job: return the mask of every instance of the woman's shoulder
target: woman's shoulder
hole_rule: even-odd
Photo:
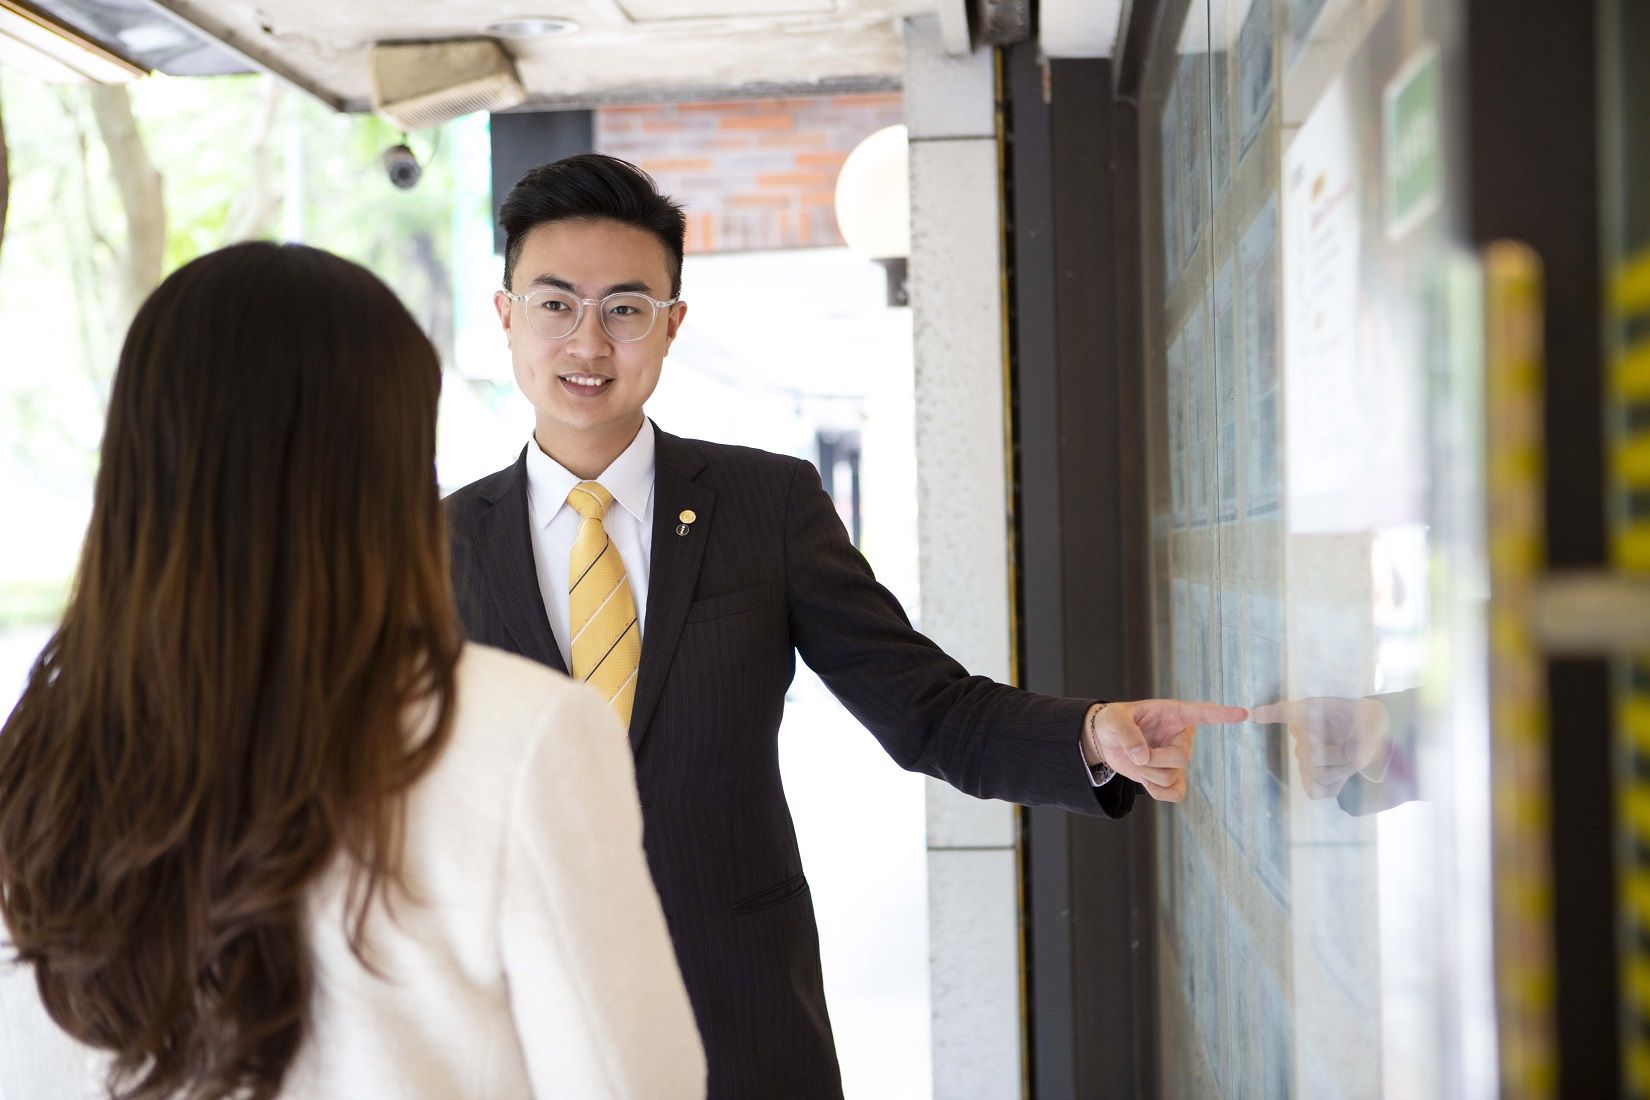
[[[515,654],[469,642],[463,648],[457,671],[455,729],[460,734],[484,728],[487,741],[498,747],[524,749],[546,729],[589,724],[590,715],[604,712],[594,691],[562,673]]]
[[[467,641],[462,647],[459,664],[460,680],[478,683],[518,684],[527,686],[542,685],[544,690],[555,691],[559,685],[570,689],[576,686],[568,676],[536,661],[495,647]]]
[[[635,788],[630,749],[622,724],[594,689],[533,661],[486,646],[466,644],[459,661],[452,737],[437,771],[468,788],[478,784],[501,794],[496,808],[514,814],[523,806],[523,791],[531,791],[528,804],[546,803],[565,806]]]
[[[561,709],[586,689],[564,674],[526,658],[497,648],[468,642],[462,649],[456,676],[458,712],[462,718],[500,724],[536,726],[543,723],[547,710]]]
[[[586,777],[629,770],[629,743],[616,718],[593,689],[549,668],[498,649],[466,643],[457,664],[450,736],[436,763],[420,785],[419,799],[443,806],[450,827],[453,806],[469,803],[477,791],[489,792],[474,821],[498,821],[517,810],[523,785],[546,798],[563,776]]]

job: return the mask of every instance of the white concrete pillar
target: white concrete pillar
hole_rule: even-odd
[[[904,90],[910,139],[912,234],[909,272],[914,341],[921,602],[921,628],[972,672],[1007,681],[1011,668],[1010,516],[999,181],[993,55],[987,48],[962,57],[946,54],[938,20],[927,16],[906,21]],[[1022,1094],[1020,937],[1014,812],[1007,803],[977,800],[930,779],[927,806],[934,1097],[950,1100],[997,1100]]]

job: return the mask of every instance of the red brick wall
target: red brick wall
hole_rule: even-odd
[[[841,245],[832,204],[837,173],[849,152],[870,133],[903,120],[903,104],[898,92],[769,100],[611,107],[596,111],[595,129],[597,150],[634,162],[653,175],[662,191],[684,204],[687,217],[687,251],[696,253]]]

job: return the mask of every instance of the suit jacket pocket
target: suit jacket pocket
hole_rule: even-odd
[[[685,622],[703,621],[731,616],[763,606],[768,602],[768,585],[764,582],[748,589],[698,600],[691,604]]]
[[[734,903],[733,912],[745,914],[755,913],[773,908],[799,895],[809,888],[805,876],[800,873],[777,884],[758,891]]]

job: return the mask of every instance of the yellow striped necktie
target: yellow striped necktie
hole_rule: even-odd
[[[595,686],[627,726],[631,715],[641,647],[639,621],[622,560],[602,521],[614,498],[603,486],[591,480],[577,484],[568,496],[568,504],[583,517],[570,556],[569,592],[572,677]]]

